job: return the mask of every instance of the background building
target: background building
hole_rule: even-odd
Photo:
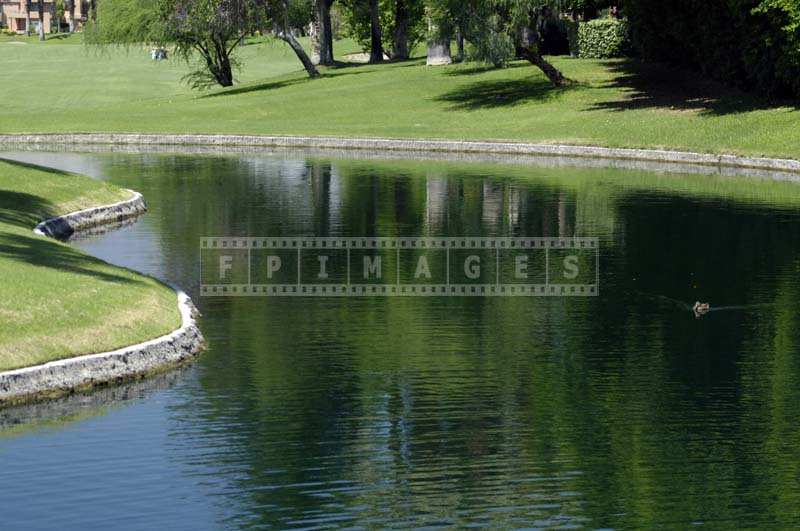
[[[60,30],[56,21],[56,7],[55,0],[30,0],[0,0],[0,26],[18,33],[24,33],[29,30],[32,35],[38,32],[39,18],[39,8],[38,1],[44,1],[44,14],[43,21],[45,34]],[[76,0],[71,4],[75,6],[70,14],[70,2],[64,1],[64,11],[62,23],[67,26],[71,26],[75,30],[80,29],[85,22],[88,11],[88,2]],[[30,22],[30,28],[27,27]]]

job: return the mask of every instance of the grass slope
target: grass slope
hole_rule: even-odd
[[[0,42],[0,56],[7,71],[25,73],[0,88],[0,132],[118,132],[231,133],[416,138],[487,139],[603,145],[614,147],[643,147],[800,158],[800,115],[791,104],[771,104],[702,80],[697,76],[630,62],[553,58],[554,63],[578,83],[566,89],[554,90],[537,70],[521,62],[500,70],[483,69],[469,64],[427,68],[422,60],[380,65],[349,65],[325,70],[323,79],[309,80],[299,69],[299,63],[283,43],[255,41],[241,49],[244,69],[239,76],[242,83],[232,89],[195,93],[179,82],[188,67],[179,62],[152,63],[144,50],[99,54],[73,44],[80,38],[75,36],[41,45],[30,39]],[[337,55],[356,50],[353,42],[336,43]]]
[[[109,204],[129,197],[129,192],[85,177],[0,159],[0,306],[0,370],[8,370],[79,355],[111,350],[151,339],[170,332],[181,325],[174,292],[155,280],[108,264],[52,239],[34,235],[32,229],[42,218],[102,204]]]

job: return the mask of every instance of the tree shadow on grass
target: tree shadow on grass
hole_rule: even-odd
[[[269,91],[306,82],[311,78],[297,78],[295,79],[289,79],[264,83],[252,84],[223,90],[200,96],[199,99],[216,98],[216,97],[240,95],[255,92]]]
[[[4,223],[10,225],[32,229],[42,220],[54,215],[54,207],[52,203],[37,196],[30,194],[6,190],[0,190],[0,224]]]
[[[109,282],[126,283],[139,282],[134,279],[99,270],[108,265],[99,259],[86,255],[77,250],[42,237],[33,235],[34,226],[44,219],[56,215],[55,206],[46,199],[26,193],[0,189],[0,261],[6,260],[20,262],[67,272],[85,275]],[[65,176],[65,172],[10,160],[2,159],[4,163]],[[16,227],[30,232],[30,236],[16,233]]]
[[[662,109],[666,111],[682,111],[698,113],[702,115],[717,116],[777,108],[800,109],[800,103],[796,101],[770,101],[705,78],[702,74],[675,68],[662,64],[629,60],[625,61],[609,61],[604,63],[607,69],[614,74],[614,78],[601,87],[617,89],[625,94],[622,98],[595,103],[589,110],[621,111],[643,109]]]
[[[47,40],[52,41],[56,41],[68,39],[72,34],[66,33],[60,33],[58,34],[52,34],[47,36]]]
[[[500,68],[490,65],[477,64],[473,63],[468,66],[464,63],[458,64],[454,63],[454,67],[449,70],[446,75],[454,77],[477,75],[490,72],[521,68],[530,66],[530,64],[528,63],[517,62],[509,64],[502,68]]]
[[[31,229],[41,221],[57,214],[55,206],[52,202],[36,195],[4,189],[0,189],[0,223],[4,223]],[[34,170],[38,172],[51,174],[57,178],[69,176],[69,173],[59,170],[35,165],[10,159],[0,158],[0,163],[26,170]]]
[[[205,99],[218,97],[239,95],[256,92],[264,92],[302,84],[312,81],[314,80],[306,75],[301,75],[298,71],[298,77],[294,77],[289,79],[252,84],[224,89],[200,96],[199,99]],[[335,66],[321,69],[321,78],[343,77],[344,76],[373,72],[375,69],[365,69],[361,70],[360,67],[372,67],[377,66],[372,64],[350,63],[337,63]],[[359,69],[354,72],[353,69]]]
[[[28,236],[11,233],[5,233],[0,230],[0,261],[9,260],[68,273],[84,275],[107,282],[130,284],[141,282],[139,280],[100,270],[109,266],[103,261],[85,254],[75,249],[38,236]]]
[[[545,101],[557,98],[566,91],[573,89],[575,85],[563,87],[556,87],[546,80],[533,80],[529,79],[507,80],[499,80],[483,81],[461,86],[436,98],[435,100],[451,104],[453,110],[475,110],[514,106],[532,101]]]

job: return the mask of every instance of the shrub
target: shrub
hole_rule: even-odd
[[[770,96],[800,96],[800,3],[796,0],[707,0],[700,2],[693,0],[625,0],[625,13],[629,17],[635,49],[645,59],[661,61],[696,69],[710,77]]]
[[[580,24],[578,31],[578,46],[580,57],[602,59],[626,56],[629,48],[629,32],[627,23],[621,20],[609,18],[592,20],[588,22]]]

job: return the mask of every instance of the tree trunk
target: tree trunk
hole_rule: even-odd
[[[400,60],[404,60],[409,58],[408,34],[409,17],[408,0],[396,0],[395,11],[395,29],[393,37],[393,48],[392,53],[393,59]]]
[[[220,59],[220,69],[216,77],[217,81],[220,85],[224,87],[228,87],[233,86],[233,76],[231,64],[229,58],[226,56]]]
[[[370,63],[378,63],[383,61],[382,33],[380,23],[380,17],[379,0],[370,0],[369,9],[370,13],[371,39]]]
[[[319,65],[321,60],[320,47],[320,27],[315,10],[314,18],[309,25],[308,35],[310,42],[311,53],[310,58],[315,65]]]
[[[530,62],[541,70],[555,86],[560,87],[567,85],[570,81],[561,72],[548,62],[532,47],[520,47],[517,54]]]
[[[460,27],[456,27],[456,37],[457,49],[456,62],[463,62],[465,59],[465,41],[463,32]]]
[[[452,63],[452,60],[449,40],[436,39],[436,40],[428,40],[427,57],[426,65],[431,66],[448,65]]]
[[[31,29],[30,31],[31,25],[31,19],[30,15],[31,9],[31,2],[30,0],[26,0],[26,35],[30,37]]]
[[[303,65],[310,78],[316,78],[320,76],[320,74],[307,54],[300,43],[296,39],[290,31],[276,30],[275,33],[278,38],[288,43]]]
[[[75,29],[74,19],[75,15],[75,0],[69,0],[68,4],[69,22],[69,33],[74,33]]]
[[[333,48],[333,38],[330,11],[333,0],[316,0],[315,7],[318,30],[319,56],[319,64],[330,66],[334,65]]]
[[[447,65],[452,63],[450,47],[450,37],[442,35],[438,27],[430,17],[428,17],[428,35],[427,58],[426,65],[430,66]]]
[[[37,4],[38,6],[38,13],[39,23],[38,32],[40,41],[45,41],[46,37],[45,36],[45,30],[44,26],[45,12],[44,0],[39,0]]]

